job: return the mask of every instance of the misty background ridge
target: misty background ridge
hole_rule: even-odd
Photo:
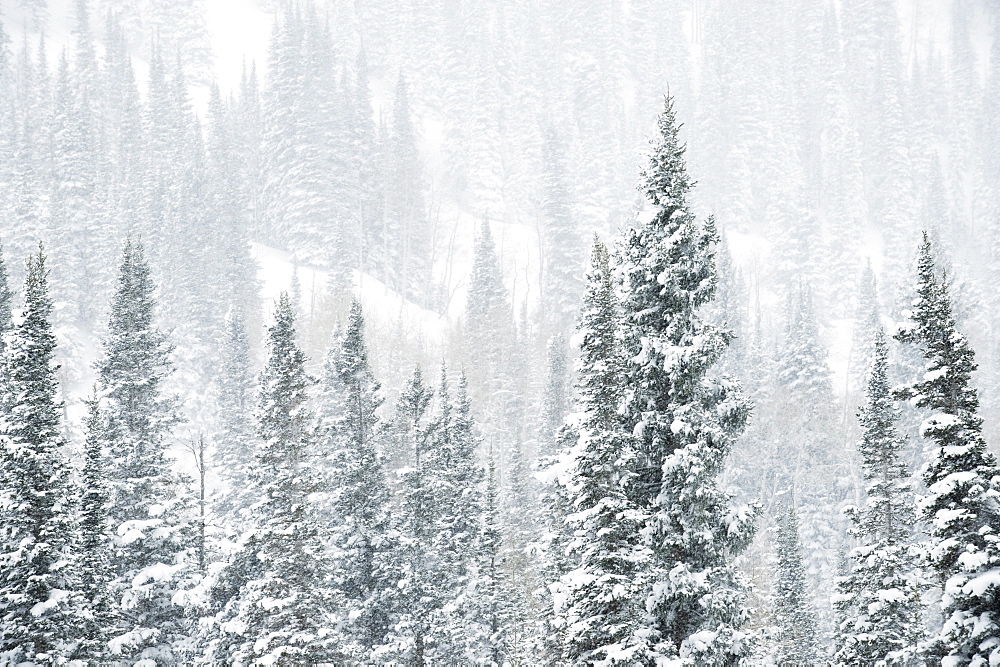
[[[515,664],[634,663],[655,658],[769,664],[865,664],[845,656],[842,578],[867,529],[845,507],[866,507],[874,482],[863,443],[881,419],[898,431],[899,496],[885,496],[910,522],[887,548],[897,573],[915,566],[902,553],[934,532],[911,496],[926,493],[940,437],[970,437],[979,471],[988,470],[1000,426],[1000,305],[994,285],[1000,280],[1000,8],[985,0],[757,0],[735,4],[715,0],[306,2],[238,0],[3,0],[0,11],[0,239],[10,292],[0,330],[25,341],[34,306],[53,331],[54,392],[46,404],[65,480],[104,479],[92,528],[111,580],[86,584],[108,596],[81,608],[94,635],[2,659],[44,662],[57,645],[134,664],[332,662]],[[639,575],[648,544],[628,541],[670,521],[655,513],[664,457],[623,441],[715,432],[680,415],[709,399],[696,393],[662,425],[640,409],[657,363],[670,379],[715,387],[718,459],[695,468],[715,494],[697,511],[725,523],[707,560],[734,596],[732,630],[658,640],[581,639],[586,541],[614,539],[621,586],[609,599],[639,600],[669,568]],[[661,330],[642,319],[642,271],[678,293],[677,330]],[[911,632],[938,632],[938,588],[902,576]],[[976,356],[934,361],[932,339],[954,329]],[[592,470],[628,470],[588,487],[579,463],[597,440],[606,444]],[[68,592],[0,619],[14,638],[17,613],[75,608]],[[920,405],[946,374],[966,403]],[[313,599],[275,593],[283,567]],[[621,604],[614,627],[638,623],[645,606]],[[916,635],[898,640],[900,664],[916,664]],[[257,656],[247,628],[276,633]],[[652,413],[684,392],[673,389],[648,399]],[[379,608],[376,580],[403,596]],[[24,395],[8,388],[8,431]],[[618,317],[601,339],[601,303]],[[249,558],[272,547],[295,562]],[[295,550],[275,536],[299,528]],[[617,404],[624,426],[598,407]],[[889,398],[894,386],[929,384]]]

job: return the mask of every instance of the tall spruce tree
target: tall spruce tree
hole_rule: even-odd
[[[855,388],[864,388],[873,360],[871,353],[877,333],[880,328],[880,310],[877,279],[873,271],[869,259],[862,274],[858,291],[858,298],[849,363],[850,385]]]
[[[579,332],[581,357],[578,385],[585,417],[578,447],[569,453],[572,469],[569,490],[572,512],[567,519],[571,562],[577,565],[555,585],[565,595],[565,608],[554,610],[563,622],[564,644],[563,657],[572,662],[602,662],[608,664],[632,664],[647,660],[645,590],[639,576],[651,555],[641,543],[640,533],[646,514],[633,503],[629,493],[635,480],[636,441],[623,431],[617,409],[623,394],[621,379],[623,359],[617,334],[620,310],[606,247],[595,237]]]
[[[355,189],[357,199],[360,266],[374,273],[383,245],[383,221],[385,201],[382,179],[383,175],[378,158],[378,137],[374,117],[369,77],[369,68],[365,49],[363,45],[357,56],[352,104],[354,116],[353,128],[356,145],[356,171],[357,185]]]
[[[556,335],[563,334],[570,329],[578,308],[581,290],[580,271],[585,266],[584,245],[577,230],[577,223],[570,205],[571,196],[568,172],[565,162],[565,146],[553,127],[546,129],[543,145],[543,156],[541,210],[543,221],[540,240],[543,259],[543,270],[541,286],[546,307],[546,318],[550,333]]]
[[[1000,471],[981,434],[982,426],[977,392],[971,377],[977,366],[969,341],[956,328],[946,276],[937,277],[930,241],[925,232],[917,261],[917,296],[909,313],[910,323],[896,334],[897,340],[918,346],[926,362],[922,378],[897,391],[897,396],[931,412],[921,427],[921,435],[933,442],[937,452],[922,473],[929,493],[920,501],[920,510],[932,528],[926,556],[944,591],[941,600],[944,624],[926,646],[927,655],[951,665],[991,664],[1000,660],[1000,613],[996,603],[1000,590],[1000,539],[998,521],[1000,514]]]
[[[336,375],[343,394],[343,412],[335,418],[330,434],[332,441],[328,446],[333,452],[334,482],[331,490],[333,513],[332,541],[341,547],[334,560],[333,584],[345,597],[343,611],[346,618],[346,647],[353,659],[364,662],[378,661],[393,619],[398,577],[393,561],[398,538],[390,523],[390,492],[378,443],[380,427],[376,412],[381,404],[380,385],[371,371],[365,339],[365,323],[360,303],[355,301],[352,306],[336,364]]]
[[[819,608],[823,614],[831,608],[825,601],[832,593],[832,582],[836,574],[836,541],[845,533],[842,518],[835,508],[847,500],[840,481],[852,473],[840,453],[835,436],[838,426],[833,390],[832,373],[827,363],[827,351],[820,340],[810,291],[800,284],[788,300],[787,336],[776,360],[777,385],[771,398],[772,405],[780,406],[780,413],[769,420],[779,425],[784,445],[776,452],[774,490],[795,488],[796,512],[801,522],[802,541],[810,591],[823,601]]]
[[[542,413],[538,433],[538,456],[552,456],[556,451],[556,442],[566,414],[566,394],[567,364],[565,339],[561,336],[554,336],[549,341],[547,348],[547,376],[542,401]]]
[[[238,307],[234,307],[227,316],[222,349],[221,369],[217,379],[218,391],[219,427],[216,466],[228,484],[227,494],[221,506],[221,511],[238,514],[257,499],[248,496],[252,489],[250,482],[252,471],[255,467],[253,459],[254,439],[253,425],[247,416],[252,410],[254,394],[249,337],[242,312]]]
[[[257,465],[251,478],[261,499],[253,507],[253,531],[230,566],[240,571],[231,574],[245,581],[219,618],[221,640],[214,648],[213,660],[235,664],[310,664],[344,658],[335,645],[332,591],[328,585],[329,567],[326,547],[327,537],[310,498],[323,485],[314,465],[316,450],[314,417],[309,407],[309,389],[314,381],[305,371],[306,357],[295,339],[295,313],[287,293],[283,292],[277,301],[274,324],[267,331],[268,358],[261,376],[257,415]]]
[[[910,542],[915,519],[907,466],[900,460],[903,442],[896,430],[897,411],[894,407],[888,380],[888,344],[880,328],[875,337],[872,362],[866,389],[866,404],[858,415],[864,432],[858,446],[867,483],[867,503],[863,509],[852,508],[849,515],[854,524],[853,533],[860,544],[851,551],[849,571],[837,583],[839,595],[836,605],[842,619],[837,632],[839,649],[834,657],[835,663],[844,665],[885,664],[912,664],[923,632],[921,593],[916,551]]]
[[[832,401],[832,374],[827,364],[826,351],[819,338],[810,290],[800,285],[793,298],[789,299],[789,318],[787,330],[787,339],[778,361],[778,378],[782,384],[790,388],[799,396],[822,405],[829,405]]]
[[[187,567],[182,554],[189,536],[184,519],[179,485],[167,456],[168,439],[173,426],[179,421],[174,399],[164,396],[163,383],[172,371],[170,342],[155,326],[155,288],[141,242],[130,239],[125,242],[102,358],[97,363],[102,439],[108,445],[108,514],[115,537],[111,591],[122,613],[112,641],[117,651],[137,659],[172,656],[172,643],[186,636],[187,624],[182,609],[171,601],[178,585],[177,576]]]
[[[110,654],[107,642],[110,632],[119,625],[109,587],[112,579],[111,544],[108,521],[108,491],[106,445],[103,438],[102,419],[98,400],[95,396],[87,401],[86,440],[84,446],[84,465],[80,476],[82,485],[78,555],[79,588],[90,612],[81,633],[81,642],[76,657],[96,661],[108,659]]]
[[[4,355],[0,403],[0,548],[0,664],[61,664],[71,657],[84,620],[74,577],[76,497],[61,426],[62,405],[57,396],[56,336],[51,323],[53,303],[49,293],[45,256],[40,245],[38,253],[28,258],[23,318],[15,327]]]
[[[476,435],[464,374],[459,381],[457,396],[452,401],[446,367],[442,365],[440,386],[438,392],[438,411],[434,418],[427,460],[433,479],[435,510],[432,544],[438,560],[439,587],[443,604],[436,612],[431,637],[437,647],[436,654],[443,662],[481,661],[485,657],[473,633],[466,630],[482,620],[476,612],[478,589],[485,584],[477,567],[476,549],[480,535],[480,524],[483,510],[482,493],[483,471],[477,460],[477,451],[480,441]]]
[[[470,661],[503,665],[514,652],[515,637],[513,628],[514,606],[512,598],[513,589],[505,570],[502,546],[503,536],[498,478],[493,450],[489,448],[487,465],[486,480],[483,497],[483,509],[475,551],[476,583],[467,602],[469,618],[465,628]]]
[[[436,425],[430,421],[428,414],[432,393],[423,380],[421,370],[417,367],[407,382],[397,402],[395,422],[410,449],[409,464],[401,473],[400,516],[399,522],[400,538],[399,562],[402,569],[398,592],[399,616],[394,625],[390,641],[394,652],[402,663],[419,667],[433,663],[434,647],[428,645],[433,615],[442,603],[440,563],[434,537],[438,510],[436,494],[436,477],[430,465],[430,450]]]
[[[743,431],[751,409],[737,382],[709,374],[733,337],[729,330],[704,323],[697,310],[713,298],[716,284],[713,250],[717,237],[712,219],[698,225],[686,201],[692,184],[687,173],[672,100],[668,97],[658,121],[659,130],[642,188],[654,211],[651,220],[624,233],[617,270],[621,277],[623,358],[627,360],[622,369],[624,433],[637,435],[636,480],[628,486],[628,495],[646,513],[641,532],[651,557],[640,567],[649,617],[645,635],[648,642],[647,654],[635,658],[647,663],[670,658],[717,664],[736,663],[748,653],[746,583],[732,561],[747,548],[755,531],[756,510],[731,507],[729,494],[717,488],[717,480],[735,438]]]
[[[433,256],[432,239],[424,206],[421,166],[417,143],[417,135],[411,115],[408,87],[405,78],[399,75],[393,107],[393,120],[390,138],[389,171],[387,175],[385,222],[387,232],[383,260],[383,272],[399,293],[413,301],[426,305],[435,305],[429,291]]]
[[[507,301],[508,295],[503,283],[502,271],[489,221],[484,219],[476,241],[467,299],[465,328],[469,349],[470,369],[470,378],[479,408],[499,417],[499,397],[509,382],[506,358],[513,344],[514,330],[510,306]]]
[[[8,273],[3,256],[3,246],[0,244],[0,354],[2,354],[6,345],[5,340],[6,334],[12,330],[13,326],[12,316],[13,300],[13,293],[10,287]]]
[[[799,537],[797,512],[790,502],[780,512],[777,519],[776,551],[777,555],[777,574],[774,593],[774,609],[777,628],[776,647],[776,657],[778,664],[801,665],[812,665],[820,663],[820,655],[817,639],[817,623],[814,609],[810,600],[806,584],[806,574]]]

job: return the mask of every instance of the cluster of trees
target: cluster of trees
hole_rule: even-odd
[[[222,427],[215,457],[198,448],[200,472],[217,464],[226,484],[213,498],[215,526],[207,525],[205,477],[196,485],[176,473],[167,449],[179,417],[175,401],[163,391],[173,348],[154,323],[154,287],[142,244],[126,241],[94,392],[87,402],[85,444],[76,462],[66,435],[59,394],[46,258],[41,248],[28,261],[21,316],[12,320],[5,271],[0,271],[4,311],[2,383],[2,602],[0,606],[0,659],[5,664],[55,664],[126,659],[166,664],[195,657],[216,664],[295,664],[323,662],[501,663],[511,642],[512,594],[502,567],[497,477],[493,462],[484,470],[464,377],[455,383],[443,366],[436,390],[425,383],[418,367],[397,402],[392,419],[383,424],[377,413],[383,397],[369,365],[361,306],[353,304],[345,331],[334,339],[318,380],[309,375],[295,335],[295,316],[287,293],[279,298],[267,336],[267,361],[257,384],[252,377],[246,328],[239,314],[230,315],[224,347]],[[405,467],[391,472],[384,461],[391,452]]]
[[[913,383],[889,388],[889,343],[880,329],[873,337],[858,447],[866,499],[847,511],[854,545],[839,567],[833,647],[827,648],[807,586],[796,506],[785,503],[778,524],[773,601],[756,624],[745,562],[761,516],[760,504],[738,505],[720,483],[729,455],[746,427],[752,408],[738,381],[719,371],[734,334],[707,319],[719,285],[714,221],[698,222],[689,205],[690,185],[672,103],[668,97],[642,188],[654,212],[648,222],[627,230],[611,252],[595,238],[578,335],[578,420],[550,419],[552,450],[537,484],[518,474],[509,455],[506,486],[475,425],[465,376],[455,382],[443,365],[436,389],[415,369],[383,421],[382,392],[370,365],[361,306],[356,301],[314,379],[296,335],[294,309],[287,292],[279,297],[266,336],[266,361],[255,383],[245,321],[237,308],[227,318],[219,385],[223,389],[216,446],[192,445],[200,476],[197,484],[175,472],[167,447],[181,415],[163,383],[172,371],[172,345],[155,324],[154,285],[142,243],[126,240],[87,416],[82,450],[75,458],[63,423],[46,261],[42,247],[28,259],[20,315],[14,318],[6,270],[0,262],[1,349],[0,408],[2,578],[0,584],[0,657],[9,664],[117,660],[169,663],[188,658],[212,664],[399,663],[500,664],[541,659],[549,664],[731,664],[771,656],[783,664],[910,664],[924,659],[983,665],[1000,658],[998,509],[1000,470],[981,433],[973,350],[956,328],[947,279],[939,274],[926,234],[920,249],[911,321],[894,336],[924,357]],[[924,411],[919,433],[934,445],[922,472],[926,493],[916,502],[900,434],[898,400]],[[564,358],[553,354],[546,413],[565,403]],[[216,494],[206,494],[207,469],[216,465],[222,479]],[[939,590],[942,618],[928,617],[928,591]],[[539,587],[527,591],[518,570],[528,564]],[[511,503],[520,503],[521,520],[511,520]]]
[[[781,664],[983,664],[1000,659],[995,602],[1000,586],[996,532],[1000,495],[1000,467],[984,441],[977,392],[971,381],[975,355],[956,327],[947,280],[938,273],[926,233],[918,256],[916,294],[908,323],[894,337],[924,358],[905,385],[889,387],[889,345],[880,328],[872,336],[858,449],[865,497],[861,506],[843,508],[852,523],[850,548],[837,576],[832,651],[819,624],[807,585],[794,496],[778,513],[771,620],[763,632],[750,630],[749,583],[733,562],[751,545],[761,506],[733,506],[717,484],[728,454],[745,427],[751,406],[735,381],[712,370],[732,340],[731,331],[702,320],[717,287],[714,221],[697,224],[688,206],[689,181],[669,99],[642,189],[656,210],[651,222],[627,231],[612,255],[597,241],[580,326],[582,423],[564,458],[553,514],[562,517],[560,546],[554,625],[562,633],[561,660],[607,664],[657,664],[664,659],[689,664],[731,664],[769,654]],[[897,400],[923,410],[918,434],[932,443],[921,473],[926,494],[916,498],[898,426]],[[937,589],[942,616],[928,615],[928,592]]]
[[[0,228],[8,257],[26,257],[45,237],[58,386],[53,399],[72,504],[62,504],[84,545],[102,521],[113,544],[113,568],[76,560],[51,590],[110,589],[107,606],[69,595],[37,610],[85,609],[127,655],[169,645],[176,655],[243,655],[237,632],[252,611],[284,594],[267,578],[284,566],[248,558],[256,542],[274,544],[282,521],[317,533],[301,543],[302,553],[355,540],[336,518],[341,497],[324,483],[344,470],[335,359],[350,326],[350,292],[357,272],[377,278],[410,303],[453,316],[452,295],[468,290],[464,316],[442,319],[440,338],[368,308],[371,371],[384,382],[374,432],[393,519],[380,525],[393,592],[376,661],[422,652],[428,662],[462,649],[494,660],[658,659],[776,654],[794,662],[827,653],[848,664],[891,653],[901,661],[975,643],[961,638],[977,600],[990,596],[991,459],[975,438],[994,434],[998,370],[996,277],[998,47],[981,63],[979,16],[995,11],[977,0],[951,3],[951,30],[928,41],[928,6],[891,0],[722,2],[512,3],[340,2],[277,7],[265,75],[251,61],[232,92],[211,85],[197,113],[191,85],[205,81],[204,55],[174,29],[200,40],[199,2],[76,1],[65,51],[51,58],[43,0],[22,3],[40,18],[12,40],[0,23]],[[326,270],[330,280],[307,299],[295,278],[287,298],[308,372],[319,378],[289,431],[258,431],[264,313],[254,247]],[[118,303],[115,250],[128,234],[142,239],[158,284],[157,334],[149,336],[148,383],[126,375],[132,361],[112,360],[106,346],[127,336],[104,306]],[[636,159],[666,89],[678,93],[688,160],[702,187],[662,181],[636,202]],[[335,548],[310,576],[328,576],[320,608],[333,610],[327,644],[362,652],[354,623],[368,622],[338,568],[350,556]],[[265,441],[277,458],[328,461],[286,495],[266,493],[252,454]],[[13,343],[24,320],[6,315],[29,296],[28,266],[13,262],[0,295],[0,327]],[[918,298],[937,319],[935,333],[916,326],[877,353],[880,330]],[[468,376],[465,399],[455,373],[431,391],[408,374],[443,360]],[[967,334],[983,370],[971,377],[972,357],[943,362],[920,358],[929,349],[958,356],[949,326]],[[452,458],[445,440],[477,451],[462,483],[442,472]],[[586,236],[635,226],[615,248],[595,249],[587,281]],[[935,583],[943,587],[952,637],[934,643]],[[910,249],[923,228],[934,245],[923,256],[919,291],[913,285]],[[462,613],[481,632],[475,646],[444,636]],[[884,387],[946,378],[950,389],[915,386],[905,400]],[[139,86],[131,58],[148,56],[148,86]],[[718,229],[694,223],[693,211],[713,211]],[[477,446],[456,434],[474,414]],[[727,582],[721,593],[700,576],[711,569]],[[462,487],[469,500],[426,500]],[[140,45],[137,20],[161,36]],[[145,404],[149,421],[115,412]],[[119,494],[105,517],[86,511]],[[684,467],[702,496],[692,508]],[[147,462],[110,463],[140,449]],[[662,618],[695,615],[685,630]],[[527,238],[529,264],[510,248]],[[194,459],[193,482],[175,472]],[[436,514],[453,504],[469,516]],[[743,395],[722,374],[743,379]],[[571,338],[583,302],[583,328]]]
[[[413,302],[440,310],[446,293],[432,277],[437,241],[428,221],[416,132],[408,103],[406,78],[398,76],[391,114],[376,121],[363,49],[349,69],[339,67],[329,20],[310,7],[287,11],[275,25],[265,87],[259,83],[255,65],[248,62],[237,90],[229,96],[212,83],[205,110],[195,112],[185,51],[170,51],[171,40],[153,41],[148,48],[148,82],[141,93],[133,64],[128,29],[129,13],[112,2],[103,18],[103,41],[96,38],[88,0],[74,3],[72,48],[60,53],[56,72],[52,72],[45,34],[17,45],[0,24],[0,184],[0,212],[5,222],[4,242],[12,256],[25,256],[38,238],[46,238],[53,261],[52,289],[57,305],[56,324],[69,356],[91,344],[91,333],[103,329],[98,304],[109,300],[114,283],[112,247],[127,234],[144,239],[163,288],[160,310],[196,377],[192,384],[207,382],[216,369],[204,362],[217,353],[229,304],[239,304],[254,326],[260,322],[258,269],[248,242],[255,240],[291,251],[296,260],[329,269],[329,293],[342,297],[351,289],[354,269],[369,272]],[[11,266],[15,279],[23,279],[22,266]]]

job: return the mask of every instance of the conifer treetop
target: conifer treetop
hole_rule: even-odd
[[[936,453],[922,474],[929,493],[920,499],[919,507],[932,528],[927,553],[928,561],[944,585],[942,600],[945,624],[927,648],[928,654],[954,664],[992,663],[1000,659],[1000,616],[996,614],[995,598],[999,589],[996,574],[1000,569],[1000,537],[997,533],[997,518],[1000,514],[1000,470],[982,435],[982,418],[978,415],[979,400],[971,376],[977,365],[966,337],[956,330],[946,275],[938,278],[930,241],[925,232],[917,259],[917,296],[909,313],[910,322],[896,334],[897,340],[917,345],[925,359],[924,372],[918,380],[896,390],[895,395],[932,412],[921,425],[921,435],[935,443]]]
[[[684,158],[686,148],[680,141],[679,132],[682,125],[678,123],[675,115],[673,98],[667,94],[664,100],[664,109],[657,119],[658,132],[652,143],[653,148],[650,158],[650,166],[643,172],[644,186],[644,193],[650,202],[661,208],[667,218],[671,217],[677,212],[688,213],[687,195],[694,184],[690,179],[686,169]]]
[[[3,258],[3,245],[0,243],[0,353],[2,353],[5,344],[3,336],[12,329],[13,324],[12,320],[13,292],[9,284],[9,277],[5,262]]]
[[[59,367],[54,362],[56,337],[51,325],[53,303],[48,290],[48,273],[43,245],[39,243],[38,252],[27,259],[27,276],[25,282],[25,305],[22,321],[18,324],[6,364],[11,383],[18,388],[18,393],[10,397],[15,401],[11,416],[11,423],[6,432],[13,438],[39,452],[50,450],[63,444],[60,426],[62,403],[57,400],[57,385],[56,374]]]

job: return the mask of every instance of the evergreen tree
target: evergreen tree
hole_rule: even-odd
[[[469,659],[490,664],[505,664],[513,652],[513,590],[506,575],[502,550],[503,535],[500,518],[499,488],[495,461],[491,447],[489,451],[481,523],[475,550],[476,583],[467,602],[469,620],[466,625],[466,637],[469,647]]]
[[[247,208],[249,204],[246,179],[239,167],[241,137],[236,134],[242,129],[235,126],[234,118],[238,112],[224,102],[217,86],[213,85],[209,105],[209,123],[206,141],[207,200],[216,225],[215,242],[221,246],[220,260],[227,293],[223,303],[228,302],[231,308],[243,313],[259,312],[257,269],[250,255]]]
[[[13,294],[9,285],[9,279],[7,269],[3,257],[3,248],[0,244],[0,355],[3,354],[6,344],[6,336],[13,328],[12,313],[13,303]]]
[[[0,512],[3,566],[0,570],[0,662],[7,664],[59,664],[71,657],[83,620],[74,576],[76,499],[61,426],[62,405],[57,398],[56,338],[51,322],[53,303],[49,293],[45,256],[40,245],[38,253],[28,258],[23,319],[16,325],[3,359],[4,372],[0,402],[0,479],[3,501]]]
[[[555,453],[556,441],[566,415],[566,386],[567,365],[565,341],[560,335],[550,339],[547,349],[547,371],[546,382],[542,400],[542,418],[538,435],[538,456],[549,456]]]
[[[438,560],[438,585],[442,593],[442,608],[436,612],[431,634],[439,660],[444,662],[481,661],[484,656],[475,636],[467,633],[469,625],[479,623],[476,600],[479,588],[484,584],[475,554],[479,541],[483,511],[482,493],[483,471],[476,458],[480,441],[476,434],[464,375],[460,378],[457,395],[452,403],[446,367],[442,366],[438,414],[434,418],[427,464],[433,477],[433,496],[436,509],[432,545]]]
[[[645,515],[628,497],[635,478],[636,442],[622,431],[617,409],[622,397],[622,359],[617,330],[620,314],[607,248],[595,237],[579,332],[581,337],[581,359],[578,384],[585,416],[578,448],[569,454],[573,468],[569,485],[572,513],[568,518],[571,560],[577,565],[557,585],[566,592],[566,607],[555,611],[563,619],[565,639],[564,657],[573,662],[603,662],[607,664],[633,664],[646,659],[644,629],[647,621],[643,603],[646,593],[639,575],[651,554],[641,543],[640,532]]]
[[[363,45],[357,56],[355,85],[353,90],[354,132],[357,145],[357,175],[358,219],[360,239],[360,257],[361,267],[372,272],[379,266],[378,259],[382,251],[383,218],[385,197],[382,191],[382,173],[380,169],[378,151],[378,139],[374,116],[369,78],[369,68],[365,49]]]
[[[394,102],[389,172],[386,193],[386,227],[389,235],[387,253],[383,258],[383,270],[389,278],[389,282],[404,296],[419,303],[431,305],[433,301],[429,292],[433,255],[432,241],[424,207],[421,167],[417,146],[417,136],[411,116],[408,88],[404,76],[399,76]]]
[[[268,358],[261,376],[257,415],[257,465],[252,478],[261,499],[253,508],[254,530],[243,545],[244,555],[236,557],[230,567],[239,570],[232,575],[247,578],[221,615],[221,642],[214,647],[214,660],[233,663],[290,665],[330,661],[339,657],[332,628],[332,593],[328,586],[329,567],[326,555],[326,537],[309,496],[321,488],[321,480],[314,471],[315,443],[314,417],[309,408],[309,387],[314,383],[305,370],[306,357],[295,341],[294,313],[288,294],[283,292],[277,301],[274,324],[267,331]]]
[[[797,513],[790,503],[778,516],[776,541],[777,561],[777,576],[774,593],[775,618],[777,626],[777,664],[804,665],[819,664],[820,654],[817,639],[817,624],[814,610],[810,601],[806,585],[806,575],[799,538]]]
[[[171,644],[186,634],[186,619],[171,599],[180,584],[176,577],[187,567],[182,554],[188,538],[178,481],[173,474],[166,452],[171,429],[179,421],[174,399],[163,396],[163,384],[173,369],[169,358],[173,348],[154,324],[155,312],[154,286],[142,244],[129,238],[125,244],[102,357],[97,364],[102,439],[108,446],[107,476],[109,497],[108,514],[115,540],[113,562],[115,578],[110,589],[119,606],[121,622],[111,643],[122,654],[137,658],[172,656]]]
[[[343,393],[343,413],[338,415],[331,431],[334,471],[332,497],[333,516],[332,541],[340,547],[334,564],[333,583],[345,598],[343,612],[347,622],[347,649],[356,661],[377,661],[378,651],[384,644],[393,619],[395,593],[398,579],[393,562],[397,537],[390,524],[389,508],[391,497],[378,444],[379,422],[376,411],[381,404],[380,385],[375,379],[370,368],[364,334],[364,320],[360,303],[355,301],[352,305],[336,368],[337,378]]]
[[[811,291],[799,286],[796,298],[790,301],[789,307],[791,312],[788,326],[787,341],[779,359],[778,377],[782,384],[788,387],[801,397],[810,397],[810,400],[830,404],[832,394],[832,374],[827,364],[826,352],[819,338],[813,307]]]
[[[755,530],[756,510],[730,507],[730,495],[718,488],[716,481],[735,438],[743,431],[751,408],[735,381],[708,375],[733,337],[728,330],[703,323],[696,310],[713,298],[716,283],[713,250],[717,237],[712,219],[699,226],[687,204],[690,187],[671,98],[657,121],[661,135],[654,141],[650,167],[645,174],[643,189],[654,209],[651,221],[626,231],[621,247],[618,271],[622,279],[623,341],[624,433],[637,435],[637,459],[632,466],[638,478],[628,484],[627,494],[645,513],[641,535],[651,555],[639,575],[646,594],[648,654],[635,656],[637,660],[677,659],[720,664],[736,663],[750,648],[743,628],[748,620],[745,582],[731,561],[748,547]]]
[[[496,437],[498,450],[504,454],[519,436],[521,427],[517,401],[515,394],[511,360],[516,338],[511,310],[489,221],[484,219],[475,247],[466,305],[464,331],[467,343],[466,352],[472,396],[483,419],[486,438]]]
[[[435,538],[438,514],[437,481],[430,459],[433,435],[437,425],[429,422],[427,413],[432,394],[423,381],[421,371],[417,368],[408,381],[396,405],[396,422],[411,450],[410,464],[401,473],[400,527],[399,558],[401,573],[398,595],[399,617],[393,628],[391,643],[401,662],[418,667],[433,663],[434,646],[428,646],[434,612],[441,607],[444,590],[440,559]]]
[[[222,344],[221,370],[217,380],[219,401],[219,418],[220,430],[216,455],[216,466],[229,486],[226,498],[221,507],[222,512],[238,512],[247,508],[255,499],[249,496],[251,475],[255,466],[253,461],[254,443],[253,425],[247,417],[251,413],[254,395],[249,339],[241,310],[235,308],[227,315],[225,337]]]
[[[404,386],[396,402],[393,419],[389,427],[394,463],[398,463],[398,467],[409,468],[420,465],[421,447],[414,441],[419,437],[423,437],[419,430],[425,426],[422,422],[432,398],[432,392],[423,382],[421,373],[418,367]]]
[[[484,219],[475,247],[466,308],[467,334],[472,342],[485,347],[476,364],[488,364],[487,373],[499,370],[501,346],[505,341],[493,341],[498,335],[505,335],[508,339],[512,337],[511,311],[508,302],[499,260],[489,221]]]
[[[318,435],[324,446],[336,442],[336,426],[344,417],[346,408],[344,387],[340,380],[339,371],[341,356],[343,349],[343,331],[338,323],[331,337],[318,380],[316,404]],[[332,464],[330,456],[325,456],[322,464],[328,467]],[[336,452],[326,452],[331,455]]]
[[[839,649],[834,657],[835,663],[846,665],[886,664],[911,664],[923,633],[922,612],[916,553],[910,541],[915,518],[907,468],[900,458],[903,442],[896,430],[897,411],[893,406],[888,379],[888,347],[882,330],[877,330],[866,391],[866,404],[858,416],[863,432],[859,445],[867,488],[868,501],[864,509],[852,508],[850,515],[859,544],[849,555],[853,565],[845,576],[838,580],[837,607],[843,619],[837,631]]]
[[[930,656],[952,665],[985,664],[1000,660],[1000,618],[995,600],[1000,591],[995,575],[1000,564],[996,519],[998,498],[997,482],[1000,471],[981,434],[982,420],[978,413],[979,400],[970,375],[978,368],[967,339],[956,330],[947,277],[937,277],[930,243],[925,232],[917,260],[917,296],[909,313],[910,323],[896,334],[896,339],[919,347],[926,362],[923,377],[898,391],[897,396],[931,412],[921,427],[921,435],[935,444],[936,452],[922,474],[929,493],[919,502],[922,515],[931,524],[931,537],[927,549],[928,561],[943,587],[941,603],[945,623],[925,648]]]
[[[862,274],[858,294],[858,303],[855,320],[849,368],[853,387],[863,387],[873,360],[870,355],[880,324],[881,316],[878,295],[878,283],[869,260]]]
[[[570,189],[565,157],[565,146],[551,126],[546,133],[543,146],[542,199],[541,205],[543,217],[542,236],[541,240],[543,260],[542,293],[552,334],[563,334],[569,329],[578,309],[581,286],[578,274],[586,261],[582,256],[583,247],[577,231],[576,224],[570,205]]]
[[[800,519],[809,591],[824,603],[820,606],[821,618],[832,608],[825,602],[832,593],[832,583],[836,570],[836,542],[845,532],[837,509],[847,498],[840,481],[851,474],[836,442],[837,424],[831,370],[827,362],[827,352],[820,339],[810,290],[799,286],[794,297],[789,299],[789,314],[787,337],[778,355],[776,373],[777,384],[770,399],[776,412],[768,420],[777,424],[781,442],[791,445],[776,447],[773,471],[775,492],[789,488],[796,489],[796,510]]]
[[[109,657],[107,642],[110,631],[117,627],[119,622],[115,617],[114,602],[109,593],[111,578],[111,537],[108,531],[108,492],[106,444],[103,440],[102,421],[98,400],[95,396],[86,402],[88,411],[84,452],[84,465],[81,475],[82,492],[81,496],[80,537],[78,545],[78,569],[80,578],[79,587],[90,612],[87,622],[81,630],[81,644],[76,656],[89,660],[103,660]]]

